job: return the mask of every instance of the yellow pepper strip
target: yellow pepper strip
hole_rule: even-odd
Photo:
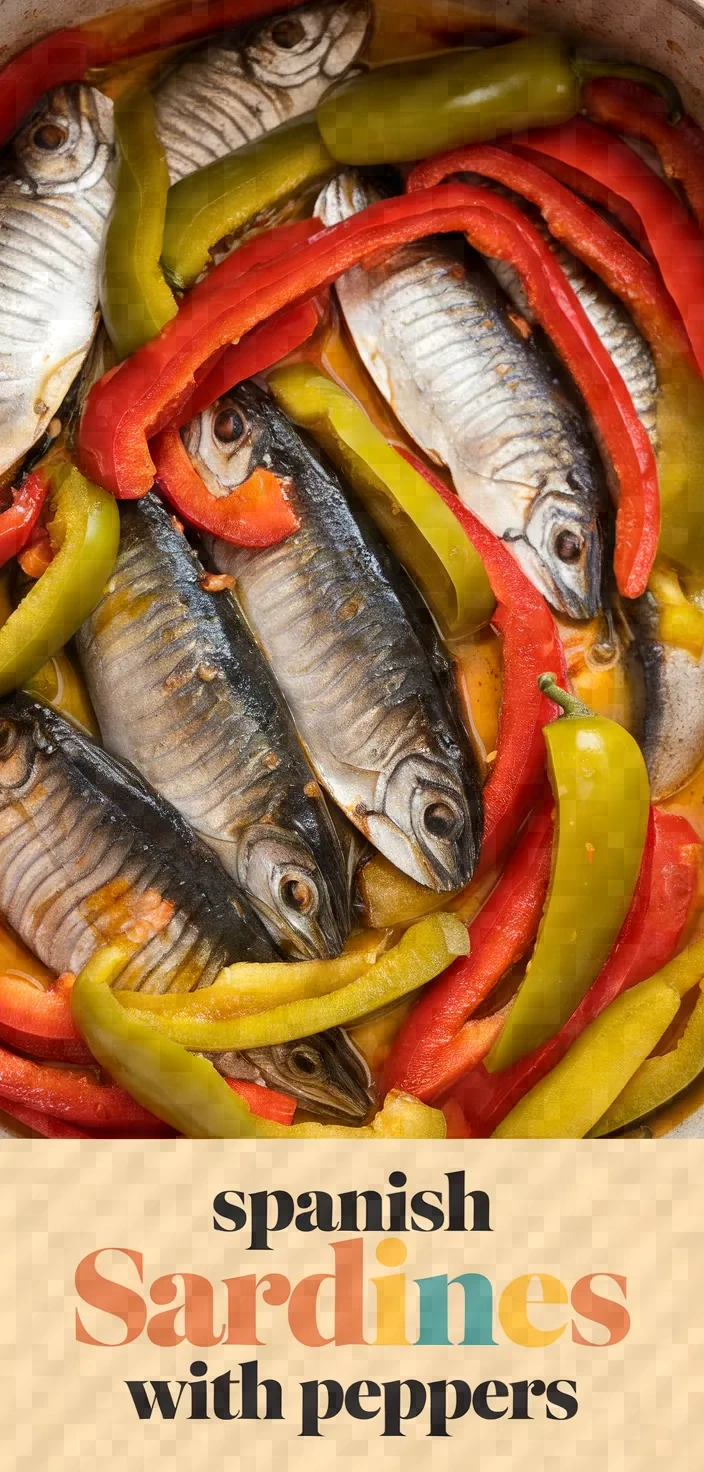
[[[87,480],[71,465],[59,462],[52,472],[50,495],[51,518],[47,527],[55,554],[53,560],[0,629],[0,696],[26,683],[73,635],[98,602],[117,555],[120,531],[118,507],[112,495]]]
[[[106,240],[101,287],[101,308],[108,333],[119,358],[125,358],[156,336],[166,323],[176,315],[178,306],[161,270],[160,260],[169,177],[164,150],[155,130],[154,105],[148,90],[142,88],[128,90],[115,104],[114,113],[119,162],[114,205]]]
[[[441,913],[419,921],[406,932],[396,946],[384,955],[357,980],[325,996],[286,1004],[266,1011],[229,1020],[213,1021],[201,1012],[202,996],[198,991],[182,999],[183,1010],[175,1019],[155,1009],[140,1011],[140,1017],[150,1028],[190,1049],[207,1052],[275,1045],[311,1035],[334,1026],[342,1026],[358,1020],[404,995],[421,987],[445,969],[456,956],[467,954],[469,945],[466,927],[456,917]]]
[[[676,569],[664,563],[656,563],[651,573],[648,586],[656,602],[658,610],[658,631],[660,639],[665,643],[686,649],[695,659],[699,660],[704,650],[704,610],[685,595]]]
[[[496,606],[483,562],[457,518],[427,481],[391,446],[348,392],[312,365],[301,363],[274,370],[268,381],[279,404],[294,422],[308,429],[348,480],[398,558],[420,589],[447,637],[465,636],[488,622]]]
[[[658,441],[658,477],[662,522],[657,554],[681,567],[685,573],[701,577],[704,572],[704,501],[701,494],[702,477],[704,473],[704,380],[684,359],[680,357],[658,363],[657,431]]]
[[[300,1000],[327,995],[357,980],[373,965],[386,946],[387,933],[367,935],[367,945],[359,950],[346,952],[331,960],[312,960],[296,962],[252,963],[240,962],[224,968],[213,983],[193,994],[172,993],[163,995],[153,995],[125,990],[117,993],[120,1003],[129,1010],[155,1012],[173,1020],[186,1021],[194,1016],[193,1004],[197,1002],[198,1019],[221,1020],[257,1013]]]
[[[26,692],[58,712],[81,732],[90,738],[99,742],[101,738],[98,723],[82,676],[64,649],[60,649],[25,684]]]
[[[178,181],[168,192],[161,261],[169,279],[178,289],[192,285],[208,263],[210,250],[221,239],[240,230],[254,217],[333,169],[333,162],[321,138],[314,120],[303,118],[287,123]]]
[[[148,1026],[123,1010],[110,988],[132,951],[122,943],[99,948],[79,974],[71,991],[71,1007],[76,1024],[94,1056],[111,1077],[145,1107],[188,1138],[278,1138],[282,1139],[333,1138],[351,1139],[398,1138],[445,1138],[445,1122],[441,1113],[400,1092],[388,1096],[383,1109],[370,1126],[357,1128],[313,1123],[286,1126],[255,1116],[206,1059],[194,1056],[172,1041],[156,1036]]]
[[[382,855],[376,853],[362,868],[358,877],[358,892],[363,905],[366,922],[375,929],[407,924],[448,905],[448,895],[435,893],[404,874]]]

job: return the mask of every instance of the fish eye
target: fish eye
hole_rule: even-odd
[[[315,1056],[310,1051],[300,1048],[292,1051],[289,1058],[290,1064],[295,1071],[307,1077],[311,1077],[318,1073],[318,1066]]]
[[[299,914],[308,914],[314,909],[317,898],[316,892],[313,886],[304,880],[299,878],[284,880],[280,887],[280,897],[283,904],[288,908]]]
[[[15,727],[9,721],[0,721],[0,758],[4,759],[10,756],[16,746],[18,737]]]
[[[288,17],[277,21],[272,27],[270,32],[271,38],[278,47],[289,51],[305,38],[305,27],[298,17]]]
[[[215,417],[213,423],[213,435],[221,443],[235,446],[243,442],[248,432],[248,428],[244,417],[238,409],[229,406],[220,410]]]
[[[426,830],[433,837],[447,839],[455,836],[461,826],[462,820],[456,812],[448,803],[437,801],[430,804],[424,811],[423,819]]]
[[[54,151],[61,147],[66,140],[68,135],[66,129],[55,123],[44,123],[35,128],[32,138],[33,145],[42,151]]]
[[[562,530],[555,539],[555,551],[558,558],[565,563],[573,563],[579,560],[583,547],[583,539],[575,532],[568,530]]]

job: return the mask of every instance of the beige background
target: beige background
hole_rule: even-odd
[[[134,1472],[164,1462],[177,1469],[241,1464],[245,1469],[324,1469],[337,1459],[352,1469],[368,1462],[395,1468],[458,1468],[469,1456],[484,1468],[633,1472],[655,1468],[701,1472],[704,1435],[704,1145],[694,1142],[462,1142],[340,1146],[201,1142],[17,1142],[0,1145],[0,1466],[3,1472],[90,1472],[99,1461],[113,1472]],[[498,1290],[518,1274],[542,1270],[560,1277],[568,1287],[587,1272],[608,1271],[626,1274],[632,1325],[628,1338],[611,1349],[581,1348],[565,1338],[547,1349],[519,1349],[496,1330],[497,1347],[305,1349],[290,1338],[284,1310],[272,1309],[262,1319],[264,1348],[157,1349],[144,1338],[125,1348],[93,1348],[74,1341],[74,1271],[81,1257],[101,1246],[129,1246],[145,1253],[145,1281],[179,1270],[197,1271],[212,1279],[273,1268],[296,1280],[333,1264],[328,1237],[282,1232],[269,1255],[245,1252],[245,1234],[216,1234],[211,1226],[213,1196],[220,1189],[381,1189],[391,1169],[404,1168],[414,1190],[442,1185],[443,1171],[465,1167],[469,1187],[487,1189],[493,1202],[493,1234],[407,1234],[409,1276],[481,1270]],[[453,1426],[452,1439],[427,1441],[425,1419],[409,1424],[404,1441],[379,1439],[380,1421],[355,1422],[341,1414],[318,1441],[298,1439],[298,1381],[328,1375],[345,1384],[357,1379],[431,1378],[577,1379],[581,1409],[572,1421],[482,1422],[473,1412]],[[124,1378],[187,1378],[190,1360],[203,1357],[212,1376],[258,1355],[261,1373],[283,1381],[285,1423],[138,1422]],[[372,1255],[378,1238],[370,1237],[365,1277],[381,1271]],[[96,1332],[98,1316],[85,1309],[84,1320]],[[553,1310],[541,1311],[545,1328]]]

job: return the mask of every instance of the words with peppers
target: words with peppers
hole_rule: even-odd
[[[222,1189],[212,1200],[212,1228],[244,1254],[270,1254],[288,1233],[328,1238],[326,1260],[296,1282],[274,1269],[271,1257],[256,1269],[256,1259],[245,1258],[246,1271],[218,1280],[177,1268],[150,1276],[143,1252],[132,1247],[98,1248],[79,1262],[74,1280],[80,1304],[75,1314],[75,1337],[83,1345],[110,1349],[143,1340],[166,1351],[186,1345],[201,1351],[223,1346],[262,1347],[269,1331],[275,1341],[280,1326],[297,1344],[316,1349],[344,1346],[498,1349],[507,1342],[525,1349],[544,1348],[561,1340],[596,1351],[619,1344],[630,1332],[626,1276],[601,1267],[568,1284],[543,1269],[523,1272],[505,1284],[494,1283],[482,1271],[412,1275],[413,1234],[482,1234],[494,1231],[492,1204],[486,1190],[467,1188],[464,1170],[447,1172],[440,1185],[411,1187],[404,1171],[393,1170],[384,1190],[307,1191]],[[357,1421],[375,1420],[381,1436],[404,1436],[406,1423],[418,1421],[418,1433],[433,1437],[451,1435],[447,1425],[471,1413],[484,1420],[571,1419],[579,1410],[576,1380],[431,1379],[361,1379],[346,1387],[334,1378],[300,1380],[296,1392],[299,1436],[324,1436],[324,1424],[342,1415]],[[184,1379],[124,1380],[134,1409],[140,1420],[286,1420],[286,1388],[277,1380],[260,1376],[258,1360],[247,1357],[236,1369],[211,1374],[205,1360],[194,1359]],[[365,1234],[378,1238],[373,1249]]]

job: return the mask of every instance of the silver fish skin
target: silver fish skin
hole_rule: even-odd
[[[21,694],[0,705],[0,913],[42,961],[55,972],[78,972],[99,944],[114,937],[145,900],[166,902],[174,910],[166,926],[140,946],[119,978],[118,985],[151,992],[189,991],[212,983],[222,966],[238,959],[265,961],[275,958],[272,945],[244,897],[235,897],[217,860],[180,819],[139,777],[75,730],[55,712]]]
[[[247,34],[239,30],[190,52],[168,73],[156,92],[156,128],[165,149],[172,184],[288,121],[312,110],[327,90],[349,70],[361,52],[369,30],[371,11],[367,0],[344,0],[336,4],[310,4],[282,15],[271,17]]]
[[[228,591],[210,592],[202,586],[204,567],[159,499],[150,496],[121,507],[121,540],[117,561],[100,601],[78,634],[79,655],[106,747],[116,756],[132,763],[214,852],[237,888],[245,891],[280,951],[297,958],[338,955],[350,928],[349,894],[343,856],[322,794],[268,666]]]
[[[87,356],[98,320],[99,274],[102,247],[114,193],[113,171],[114,137],[111,102],[96,90],[81,84],[56,88],[47,94],[9,146],[0,171],[0,474],[29,450],[45,431]]]
[[[475,757],[453,707],[448,663],[424,642],[399,591],[401,576],[377,534],[357,520],[335,475],[314,454],[265,392],[250,382],[226,396],[231,413],[239,415],[239,436],[230,422],[225,444],[219,436],[225,400],[211,407],[181,432],[191,461],[212,491],[223,494],[246,479],[257,465],[265,465],[283,479],[302,523],[298,531],[274,548],[249,552],[212,539],[207,545],[217,567],[235,576],[238,599],[281,689],[320,782],[355,825],[391,861],[421,883],[441,892],[466,884],[476,863],[481,830],[481,801]]]
[[[495,534],[506,541],[531,580],[557,610],[575,618],[593,617],[599,609],[602,553],[599,519],[604,499],[603,476],[596,452],[579,413],[556,381],[552,365],[533,342],[526,342],[512,326],[491,275],[483,266],[465,267],[442,240],[429,239],[391,251],[382,263],[346,271],[336,283],[336,292],[355,345],[372,378],[408,433],[430,457],[450,470],[459,496]],[[314,211],[328,226],[349,217],[381,197],[356,171],[339,173],[320,195]]]
[[[638,738],[647,764],[652,800],[658,802],[672,796],[692,777],[704,756],[704,655],[698,660],[686,649],[663,643],[658,636],[658,609],[652,594],[648,592],[635,602],[627,605],[627,618],[635,638],[629,653],[629,667],[636,689],[640,691]]]
[[[230,1051],[205,1055],[223,1076],[260,1083],[277,1090],[295,1094],[307,1111],[314,1116],[349,1125],[363,1125],[377,1100],[371,1072],[364,1058],[343,1029],[335,1028],[314,1037],[301,1039],[294,1043],[237,1052]]]

